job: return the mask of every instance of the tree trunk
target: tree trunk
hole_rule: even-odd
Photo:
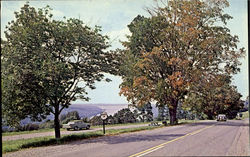
[[[171,107],[169,108],[170,118],[170,125],[174,125],[178,124],[178,120],[176,116],[177,114],[177,107],[178,101],[174,100],[173,99],[171,106],[172,104],[172,109]]]
[[[55,132],[55,136],[57,139],[61,137],[60,134],[60,129],[59,114],[60,114],[59,111],[59,105],[56,105],[55,109],[55,113],[54,116],[55,116],[54,120]]]

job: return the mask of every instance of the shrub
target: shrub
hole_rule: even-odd
[[[54,122],[49,120],[45,121],[47,122],[42,123],[39,125],[39,129],[53,128],[54,128]]]
[[[101,116],[94,116],[94,117],[90,119],[91,126],[92,125],[102,125],[103,123],[103,119],[102,121]]]
[[[38,130],[39,129],[39,125],[38,124],[34,124],[30,123],[22,126],[17,127],[17,130],[20,131],[27,131]]]
[[[80,117],[78,111],[72,111],[70,112],[66,113],[68,114],[62,114],[59,119],[61,123],[61,124],[65,124],[72,120],[80,120]]]

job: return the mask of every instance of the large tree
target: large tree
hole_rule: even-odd
[[[232,85],[231,86],[231,81],[230,76],[224,75],[215,75],[215,76],[208,78],[209,77],[204,77],[200,79],[199,83],[198,83],[190,88],[190,91],[184,101],[184,106],[191,109],[195,112],[198,113],[202,113],[206,114],[208,119],[213,119],[219,114],[225,114],[230,118],[235,118],[235,115],[236,117],[238,111],[243,108],[243,104],[242,104],[240,99],[242,95],[238,92],[236,87]]]
[[[101,81],[104,77],[104,73],[115,73],[114,67],[117,63],[113,54],[109,52],[105,52],[105,49],[109,47],[108,41],[108,37],[100,34],[101,30],[99,26],[94,27],[93,29],[84,24],[81,20],[72,18],[59,21],[52,19],[53,15],[50,12],[51,8],[47,7],[36,10],[27,3],[21,8],[20,12],[15,12],[15,20],[9,22],[5,32],[6,39],[1,43],[2,51],[2,80],[3,84],[2,91],[2,100],[3,117],[9,124],[13,125],[17,123],[22,119],[29,117],[35,120],[40,120],[46,117],[50,113],[54,113],[55,135],[56,138],[60,138],[60,129],[59,116],[62,110],[70,106],[72,101],[77,99],[88,100],[86,88],[95,89],[95,81]],[[105,81],[111,81],[106,78]]]
[[[244,48],[237,49],[238,37],[230,34],[230,30],[226,27],[227,21],[233,17],[224,13],[222,10],[230,4],[225,0],[210,0],[206,1],[194,0],[169,0],[164,4],[152,9],[148,9],[151,16],[147,18],[139,15],[128,26],[132,35],[128,36],[128,42],[123,43],[126,49],[123,52],[123,56],[129,56],[122,59],[133,59],[129,61],[124,61],[122,67],[131,68],[121,73],[123,80],[121,87],[121,94],[126,95],[129,101],[134,101],[138,104],[155,101],[159,104],[165,105],[169,108],[170,118],[170,123],[175,124],[178,122],[176,116],[177,107],[179,103],[189,91],[190,87],[196,84],[203,75],[209,76],[210,75],[227,73],[229,75],[237,73],[240,70],[237,65],[240,65],[239,58],[245,54]],[[131,70],[130,74],[125,72]],[[127,63],[132,63],[132,65],[127,65]]]

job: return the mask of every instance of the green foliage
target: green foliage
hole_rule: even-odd
[[[187,97],[184,101],[184,106],[189,107],[193,111],[197,113],[204,113],[207,117],[209,119],[215,119],[218,114],[226,114],[228,118],[232,119],[236,116],[238,111],[243,108],[244,104],[240,101],[241,95],[242,94],[238,93],[238,92],[236,87],[231,85],[230,76],[226,75],[216,75],[210,78],[206,78],[206,77],[201,79],[199,84],[194,84],[196,85],[191,86],[190,91],[192,92],[188,93]]]
[[[115,124],[119,124],[130,123],[135,123],[136,121],[136,116],[127,108],[125,108],[120,110],[116,113],[115,113],[113,117],[114,117]]]
[[[108,41],[108,37],[100,34],[101,30],[100,26],[95,26],[93,29],[85,25],[81,20],[72,18],[61,21],[53,20],[53,15],[49,12],[53,9],[47,7],[37,10],[26,3],[19,12],[15,12],[16,20],[9,22],[5,34],[6,40],[1,41],[2,53],[1,57],[2,65],[2,101],[3,117],[11,126],[16,125],[24,118],[29,117],[33,120],[41,120],[51,113],[55,114],[55,126],[56,136],[60,138],[59,121],[59,115],[63,109],[69,107],[72,101],[79,99],[89,101],[85,88],[95,89],[95,81],[101,81],[104,77],[104,72],[114,74],[118,71],[114,68],[117,63],[115,57],[115,53],[103,51],[109,47]],[[80,81],[84,84],[81,86],[77,85]],[[110,81],[108,78],[106,81]]]
[[[120,93],[127,97],[128,100],[135,104],[141,105],[145,103],[155,101],[159,104],[167,106],[169,110],[171,124],[177,124],[177,109],[179,102],[183,100],[185,95],[192,92],[189,88],[201,85],[200,81],[207,78],[210,78],[219,74],[231,75],[239,72],[240,58],[244,56],[245,52],[244,48],[237,49],[237,45],[239,41],[237,35],[230,35],[230,30],[226,27],[227,21],[233,18],[229,15],[224,13],[223,9],[229,6],[228,1],[224,0],[219,2],[211,0],[206,1],[194,0],[189,1],[175,0],[169,0],[166,4],[159,5],[153,9],[148,9],[152,17],[146,18],[139,15],[128,25],[131,34],[128,38],[128,42],[124,42],[125,50],[121,51],[123,56],[121,67],[121,75],[123,80]],[[203,89],[209,91],[209,88]],[[201,100],[195,100],[200,103]]]
[[[80,120],[81,119],[79,115],[78,111],[72,111],[70,112],[66,113],[68,114],[64,114],[60,115],[60,119],[59,117],[61,124],[65,124],[69,122],[69,121],[76,120]]]
[[[27,131],[38,130],[39,129],[39,125],[38,124],[30,123],[22,126],[20,126],[16,129],[19,131]]]
[[[47,121],[40,124],[39,125],[39,129],[45,129],[54,128],[55,127],[54,122],[54,121],[47,120]]]
[[[107,119],[105,121],[106,124],[120,124],[131,123],[135,123],[136,121],[136,115],[129,110],[128,108],[126,108],[119,110],[119,111],[112,116],[113,115],[109,115]],[[90,119],[90,123],[93,125],[102,125],[103,123],[103,119],[102,121],[101,116],[95,116]]]
[[[137,106],[137,109],[139,110],[139,114],[138,112],[137,117],[139,117],[143,123],[144,121],[148,122],[153,121],[153,116],[152,107],[150,102],[147,103],[141,106]]]
[[[95,125],[93,126],[98,125],[102,125],[103,123],[103,119],[102,121],[101,116],[95,116],[91,118],[90,121],[91,125]]]

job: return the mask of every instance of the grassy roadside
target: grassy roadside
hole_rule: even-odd
[[[243,112],[243,114],[242,119],[249,118],[249,111],[245,111],[247,112]]]
[[[9,141],[2,141],[2,153],[12,152],[27,148],[45,146],[56,145],[63,144],[68,142],[97,137],[104,136],[101,129],[100,131],[88,132],[79,134],[67,135],[63,135],[61,139],[55,139],[54,136],[39,137],[35,138],[28,139],[24,139]],[[164,126],[143,126],[141,127],[132,128],[120,129],[112,129],[106,130],[106,135],[116,135],[125,133],[141,131],[146,130],[150,130],[163,127]],[[179,120],[179,125],[198,122],[197,120]],[[149,124],[147,123],[136,123],[139,124]],[[117,125],[110,125],[113,126],[119,126]],[[169,121],[166,122],[169,124]],[[130,124],[125,124],[128,125],[132,125]],[[166,126],[169,127],[170,125]],[[158,123],[161,124],[161,122]]]
[[[69,135],[65,135],[60,139],[56,139],[52,136],[42,137],[27,139],[23,139],[11,141],[3,141],[2,144],[2,153],[12,152],[20,150],[26,148],[37,147],[44,146],[57,145],[62,144],[73,141],[102,136],[104,136],[102,132],[103,131],[96,131],[94,132],[90,132],[79,134]],[[115,135],[132,132],[147,130],[150,130],[162,127],[163,126],[156,126],[158,127],[150,126],[144,126],[142,127],[133,128],[121,129],[114,129],[106,130],[106,135]]]
[[[30,131],[26,131],[12,132],[6,132],[2,133],[2,136],[12,136],[17,135],[30,134],[37,133],[52,132],[54,131],[53,127],[52,129],[43,129]],[[107,127],[124,126],[133,125],[150,124],[152,122],[140,122],[138,123],[132,123],[120,124],[104,125]],[[191,123],[195,122],[195,120],[178,120],[179,124]],[[91,128],[100,128],[104,127],[101,125],[97,125],[99,126],[91,126]],[[62,131],[66,131],[66,129],[61,128],[60,130]],[[156,121],[159,123],[161,123],[161,121]],[[166,122],[169,124],[169,121]]]
[[[2,136],[11,136],[16,135],[29,134],[38,133],[49,132],[54,131],[53,127],[52,129],[42,129],[30,131],[20,131],[16,132],[18,131],[10,132],[4,132],[3,131]],[[66,129],[61,129],[64,130]]]
[[[10,136],[17,135],[28,134],[39,133],[48,132],[52,132],[54,131],[53,127],[52,129],[43,129],[30,131],[26,131],[12,132],[6,132],[2,133],[2,136]],[[141,122],[139,123],[133,123],[119,124],[106,125],[104,126],[108,127],[122,126],[135,125],[148,124],[151,122]],[[97,125],[99,126],[91,126],[91,128],[100,128],[104,127],[101,125]],[[60,130],[62,131],[66,131],[66,129],[61,128]]]

